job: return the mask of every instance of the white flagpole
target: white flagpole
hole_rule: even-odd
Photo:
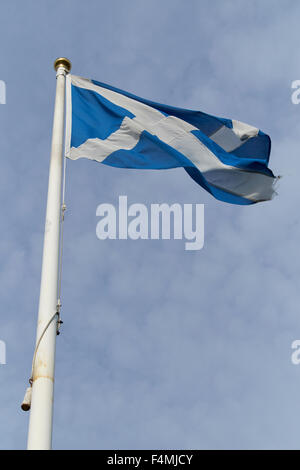
[[[69,60],[64,58],[59,58],[54,63],[57,81],[50,164],[45,229],[39,307],[36,343],[37,347],[33,367],[32,395],[28,437],[28,450],[50,450],[52,443],[52,427],[55,357],[55,352],[57,329],[57,317],[58,291],[59,243],[61,208],[61,194],[63,159],[63,148],[65,101],[65,88],[66,74],[71,70],[71,64]],[[46,326],[52,318],[48,327]]]

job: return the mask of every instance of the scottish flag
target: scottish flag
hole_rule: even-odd
[[[238,121],[215,117],[199,111],[186,110],[149,101],[108,85],[95,81],[68,74],[67,83],[67,110],[66,155],[73,160],[83,157],[119,168],[152,169],[160,170],[181,167],[201,186],[219,200],[236,204],[250,204],[271,199],[274,193],[275,178],[268,166],[271,143],[269,136],[253,126]]]

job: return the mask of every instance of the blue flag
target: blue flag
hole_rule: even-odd
[[[276,179],[268,166],[271,144],[269,136],[253,126],[238,121],[215,117],[199,111],[186,110],[157,103],[143,99],[121,90],[99,82],[68,74],[67,85],[67,113],[66,156],[73,160],[83,157],[103,163],[107,165],[121,168],[152,169],[160,170],[181,167],[201,186],[219,200],[236,204],[250,204],[271,199],[274,194],[274,183]]]

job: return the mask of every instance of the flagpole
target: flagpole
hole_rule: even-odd
[[[63,147],[65,104],[65,90],[66,74],[71,70],[71,62],[65,58],[58,58],[54,64],[57,79],[52,140],[49,175],[48,192],[44,240],[40,294],[35,354],[34,359],[32,381],[32,393],[28,437],[28,450],[50,450],[52,445],[53,398],[54,386],[55,352],[58,315],[54,314],[59,311],[58,288],[60,219],[61,215],[61,195],[63,160]]]

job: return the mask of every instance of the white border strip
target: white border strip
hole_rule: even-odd
[[[66,116],[65,137],[65,155],[66,157],[70,157],[71,134],[72,122],[72,107],[71,86],[71,74],[68,74],[66,78]]]

